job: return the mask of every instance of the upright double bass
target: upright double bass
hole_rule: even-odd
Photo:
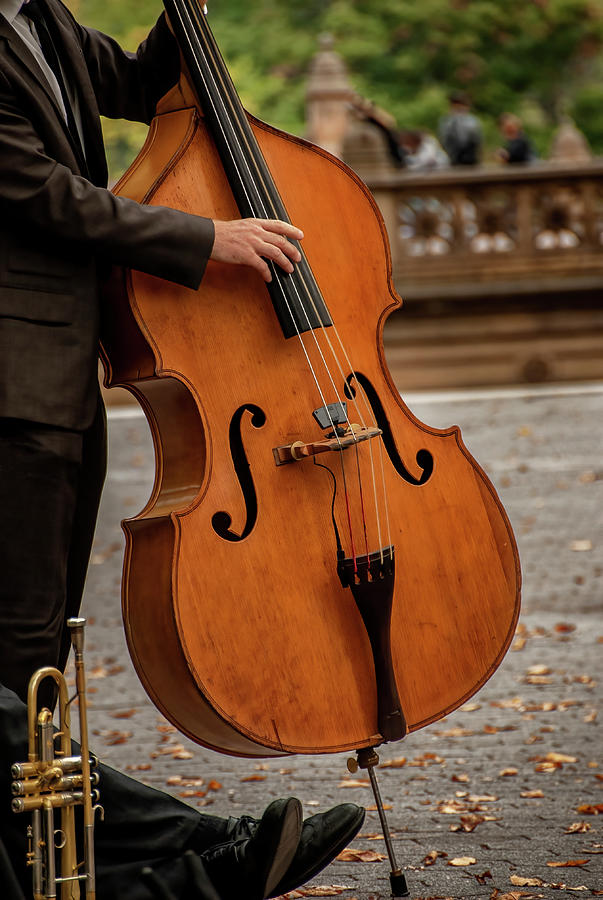
[[[250,757],[355,750],[395,740],[450,713],[484,684],[501,661],[513,635],[519,611],[520,566],[510,523],[491,483],[464,446],[458,427],[438,430],[419,422],[404,404],[387,369],[382,340],[385,319],[402,303],[392,287],[390,254],[383,221],[369,191],[349,168],[325,151],[249,116],[241,105],[198,0],[164,0],[185,63],[180,83],[160,103],[142,152],[115,189],[124,196],[221,220],[249,216],[289,220],[304,230],[302,260],[289,275],[274,267],[268,287],[254,270],[210,261],[198,292],[134,271],[116,270],[106,299],[110,311],[103,341],[107,384],[127,387],[143,406],[155,444],[156,474],[151,497],[140,514],[124,522],[126,541],[123,583],[123,611],[128,644],[138,675],[158,709],[191,739],[221,752]]]

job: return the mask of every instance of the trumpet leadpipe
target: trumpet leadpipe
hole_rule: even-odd
[[[69,792],[56,792],[45,794],[37,794],[32,796],[18,797],[14,797],[11,803],[12,812],[19,813],[26,812],[46,808],[63,808],[83,803],[84,795],[83,791],[71,791]]]

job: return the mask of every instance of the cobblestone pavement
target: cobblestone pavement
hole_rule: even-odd
[[[413,397],[408,402],[417,416],[430,425],[460,424],[465,443],[493,480],[513,524],[519,544],[524,576],[523,612],[514,645],[493,677],[464,708],[397,744],[382,748],[379,780],[394,837],[395,850],[414,898],[529,898],[603,894],[603,869],[602,796],[601,729],[596,716],[603,645],[602,599],[603,589],[603,386],[577,386],[571,389],[516,390]],[[257,762],[226,757],[200,748],[175,733],[148,700],[131,666],[121,626],[119,591],[123,542],[119,521],[138,512],[147,500],[153,480],[153,455],[146,423],[136,409],[116,408],[110,418],[110,466],[84,604],[90,623],[87,634],[87,667],[92,703],[89,714],[92,743],[107,762],[216,815],[258,814],[272,798],[292,794],[302,799],[307,815],[348,799],[369,806],[365,827],[351,849],[386,854],[372,798],[363,773],[350,777],[344,755]],[[311,887],[339,885],[343,899],[389,896],[387,862],[337,861],[315,879]]]

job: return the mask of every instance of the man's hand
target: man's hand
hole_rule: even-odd
[[[267,283],[273,279],[266,260],[272,261],[281,267],[286,273],[291,273],[294,268],[293,263],[301,261],[301,255],[297,248],[291,243],[289,239],[299,240],[303,239],[303,231],[284,221],[250,218],[230,221],[214,221],[215,235],[213,247],[210,258],[222,262],[247,265],[257,270]]]

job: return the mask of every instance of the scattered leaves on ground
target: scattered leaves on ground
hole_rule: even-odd
[[[448,861],[446,865],[457,867],[463,867],[471,865],[476,864],[477,860],[473,857],[465,856],[467,857],[456,857]]]

